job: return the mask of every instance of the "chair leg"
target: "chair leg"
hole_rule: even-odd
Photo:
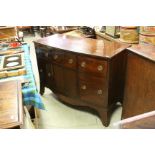
[[[39,117],[39,113],[37,109],[35,108],[34,107],[35,117],[35,128],[38,129],[39,127],[39,120],[38,122]]]

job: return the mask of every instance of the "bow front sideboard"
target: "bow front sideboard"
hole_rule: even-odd
[[[44,92],[44,88],[47,87],[51,89],[57,96],[60,101],[73,105],[84,106],[89,107],[95,109],[98,113],[104,126],[108,126],[110,122],[110,118],[113,111],[117,105],[115,104],[118,102],[122,102],[123,99],[125,71],[126,54],[125,50],[129,45],[119,43],[114,41],[106,40],[98,40],[87,38],[80,38],[72,36],[61,34],[56,34],[51,36],[39,39],[34,41],[37,58],[38,65],[40,78],[40,93],[43,94]]]

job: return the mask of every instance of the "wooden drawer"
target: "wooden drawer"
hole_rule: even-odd
[[[79,89],[80,99],[88,103],[95,105],[102,106],[106,107],[106,105],[104,105],[105,97],[105,93],[104,86],[99,82],[91,83],[84,81],[80,80],[79,83]]]
[[[69,53],[65,53],[64,56],[64,66],[68,68],[75,69],[76,69],[76,65],[77,63],[76,59],[76,55]]]
[[[107,106],[105,105],[104,104],[104,103],[106,95],[106,85],[105,80],[101,78],[85,76],[81,74],[80,73],[79,82],[79,91],[81,100],[82,100],[89,103],[96,105],[103,106]]]
[[[83,56],[78,56],[78,63],[79,71],[84,72],[86,72],[94,74],[96,76],[105,76],[107,72],[107,62],[105,61],[100,60],[93,58],[91,58]]]
[[[52,52],[52,61],[55,63],[59,64],[63,64],[64,60],[64,52],[62,50],[56,49],[54,49],[50,52]]]

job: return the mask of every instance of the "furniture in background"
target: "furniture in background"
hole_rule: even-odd
[[[91,38],[96,39],[95,29],[87,26],[81,26],[81,28],[80,26],[78,30],[84,35],[88,37],[86,38]]]
[[[72,31],[64,33],[66,35],[68,35],[81,38],[96,38],[96,35],[92,34],[85,34],[81,31],[79,30],[76,30]]]
[[[119,34],[120,30],[119,26],[106,26],[105,29],[105,34],[111,37],[115,38],[119,38],[120,32]],[[103,30],[103,32],[104,32],[104,31]]]
[[[22,41],[24,41],[24,33],[28,32],[29,33],[34,36],[35,36],[35,32],[33,26],[17,26],[17,32],[18,38]]]
[[[4,40],[8,41],[15,40],[17,36],[17,32],[16,27],[12,26],[1,26],[0,29],[0,40]]]
[[[140,44],[141,42],[144,43],[142,42],[150,44],[155,45],[155,26],[140,26],[139,39]]]
[[[0,128],[5,128],[3,129],[10,128],[22,128],[24,120],[23,119],[23,108],[21,88],[21,82],[16,80],[14,81],[0,82]]]
[[[79,27],[77,26],[40,26],[40,31],[41,37],[44,37],[49,36],[53,34],[59,33],[60,34],[75,30]]]
[[[139,27],[137,26],[121,26],[120,29],[120,40],[121,42],[130,43],[132,44],[139,43]]]
[[[17,30],[22,31],[27,31],[32,34],[35,35],[34,32],[33,26],[17,26]]]
[[[24,53],[24,61],[25,65],[26,73],[25,75],[15,76],[11,77],[3,78],[0,79],[0,82],[3,82],[12,80],[16,80],[25,81],[25,82],[22,86],[22,90],[23,102],[24,106],[26,106],[29,110],[31,114],[33,120],[34,119],[36,123],[36,124],[35,124],[37,128],[37,117],[35,114],[37,114],[38,109],[45,109],[44,104],[43,104],[40,96],[37,89],[35,80],[32,68],[32,66],[29,51],[30,49],[28,45],[27,44],[23,44],[25,45],[22,45],[22,50]],[[0,56],[0,61],[2,60],[2,56]],[[15,49],[18,50],[18,49],[19,48]],[[8,50],[6,49],[5,49],[6,51]],[[10,48],[9,50],[11,50]],[[14,50],[13,48],[12,50]]]
[[[117,107],[115,102],[122,102],[123,96],[124,78],[125,56],[126,52],[124,50],[129,46],[115,42],[106,40],[98,40],[87,38],[83,38],[83,39],[76,37],[60,34],[56,34],[51,36],[34,41],[35,46],[40,77],[40,93],[43,94],[44,92],[44,87],[50,88],[58,97],[62,101],[73,105],[90,107],[96,110],[99,114],[103,124],[108,127],[111,115],[113,110]]]
[[[127,58],[126,75],[125,86],[124,99],[123,104],[122,119],[125,119],[131,117],[148,112],[155,110],[155,93],[154,95],[155,89],[155,47],[152,45],[144,44],[141,44],[137,45],[132,45],[132,47],[128,48]]]

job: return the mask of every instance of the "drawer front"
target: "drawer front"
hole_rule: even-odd
[[[107,72],[107,62],[103,60],[104,61],[93,58],[91,58],[80,56],[78,56],[78,63],[79,71],[84,72],[86,72],[94,74],[96,76],[105,76]]]
[[[64,66],[68,68],[75,69],[76,69],[76,65],[77,63],[76,59],[76,55],[69,53],[65,53],[64,56]]]
[[[79,89],[80,99],[85,102],[89,103],[93,105],[102,106],[106,107],[107,106],[103,104],[107,103],[105,101],[106,98],[105,97],[106,92],[105,94],[105,91],[104,86],[100,83],[98,82],[94,84],[92,83],[88,83],[85,81],[80,80],[79,85]]]
[[[54,49],[51,51],[52,55],[52,60],[53,62],[61,65],[62,63],[63,65],[64,59],[64,52],[62,50]]]
[[[87,78],[86,76],[80,75],[79,85],[79,89],[80,99],[84,101],[93,105],[103,106],[106,107],[105,103],[106,97],[106,84],[105,80],[104,80],[100,78],[94,77]]]

